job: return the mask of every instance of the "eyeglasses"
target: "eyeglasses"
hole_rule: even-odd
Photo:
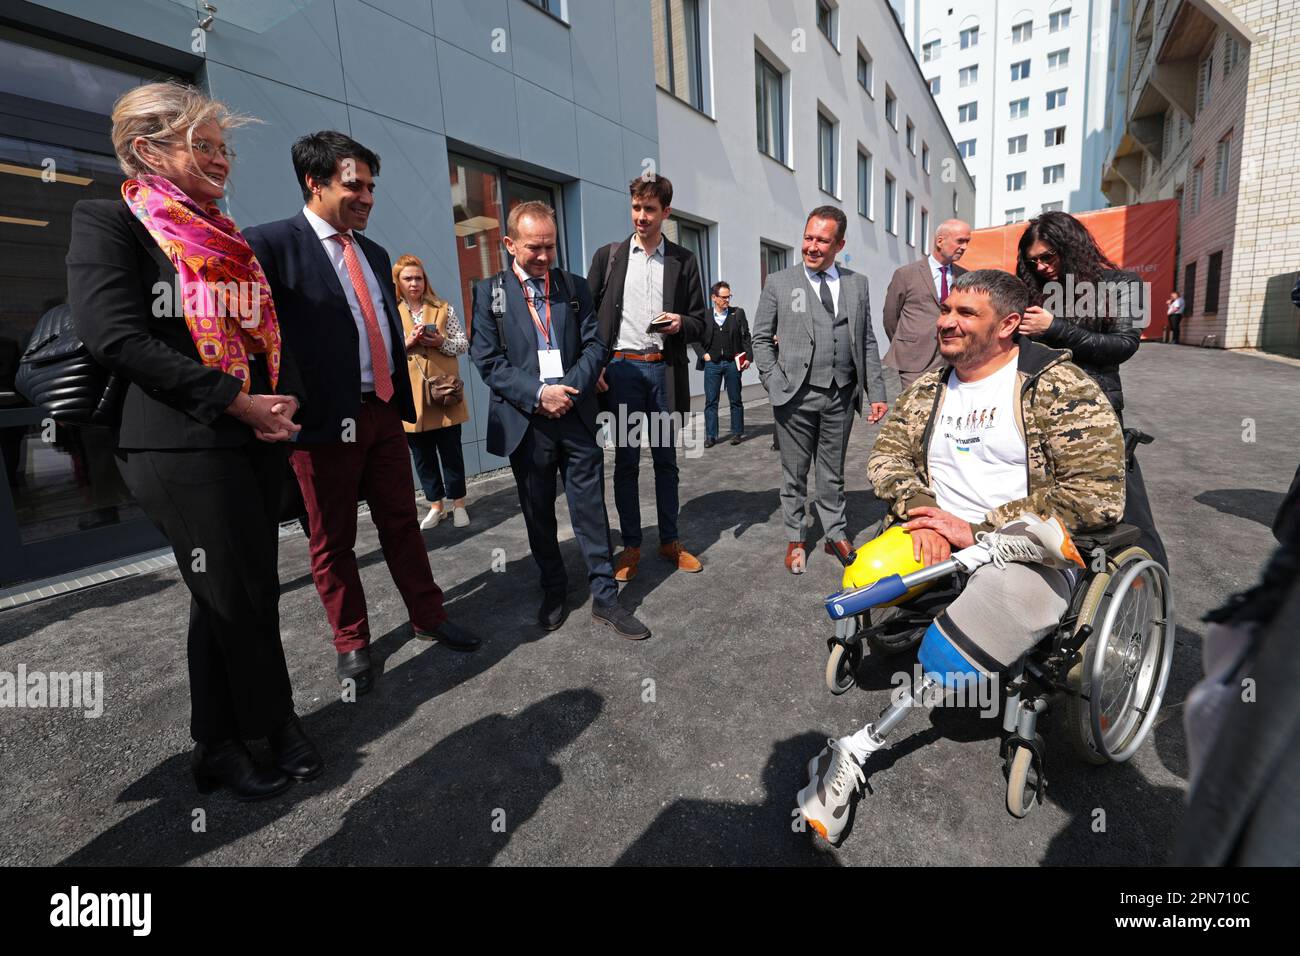
[[[720,294],[716,294],[715,297],[721,300],[729,301],[732,296],[730,294],[724,295]]]
[[[1040,264],[1047,264],[1057,259],[1059,254],[1055,251],[1048,251],[1036,256],[1028,256],[1027,260],[1032,267]]]
[[[236,152],[232,149],[223,144],[214,147],[211,143],[202,139],[195,139],[192,143],[193,149],[197,152],[209,158],[218,153],[229,162],[233,162],[236,158]]]

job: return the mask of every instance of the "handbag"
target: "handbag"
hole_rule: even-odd
[[[62,304],[47,311],[36,324],[29,344],[20,359],[14,382],[16,390],[33,405],[44,409],[53,419],[64,424],[112,427],[118,423],[127,381],[98,364],[76,332],[70,305]]]
[[[438,374],[432,377],[426,376],[421,368],[421,374],[424,380],[425,398],[429,403],[444,406],[453,406],[463,401],[463,380],[458,376],[447,374]]]

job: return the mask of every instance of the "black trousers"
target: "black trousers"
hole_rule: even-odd
[[[1138,528],[1141,534],[1138,544],[1168,570],[1169,562],[1162,540],[1156,527],[1139,464],[1135,458],[1132,469],[1126,472],[1126,501],[1122,521]]]
[[[466,496],[465,468],[461,440],[461,425],[457,424],[415,433],[407,433],[407,439],[426,500],[431,504],[439,503],[445,498],[458,500]]]
[[[527,528],[530,548],[541,572],[542,590],[549,594],[566,590],[567,577],[557,538],[555,503],[557,474],[563,480],[573,529],[587,566],[590,589],[596,604],[607,605],[617,602],[618,588],[613,576],[609,527],[604,495],[603,452],[595,438],[573,411],[556,420],[537,415],[510,459]]]
[[[198,742],[264,738],[294,714],[291,687],[279,630],[278,521],[287,446],[255,441],[239,448],[175,450],[118,450],[116,459],[127,486],[148,517],[168,538],[191,596],[188,645],[192,737]]]

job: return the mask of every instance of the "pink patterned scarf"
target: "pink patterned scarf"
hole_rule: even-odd
[[[281,360],[281,341],[274,304],[266,277],[254,254],[230,218],[222,214],[214,201],[202,208],[165,177],[151,175],[125,181],[121,190],[123,199],[177,269],[181,283],[181,307],[202,363],[241,379],[244,393],[250,390],[249,354],[267,354],[273,390],[278,383]]]

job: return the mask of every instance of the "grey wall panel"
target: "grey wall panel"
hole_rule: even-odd
[[[572,100],[574,95],[574,80],[571,64],[569,27],[524,0],[515,0],[508,8],[513,51],[514,73],[568,100]]]
[[[303,134],[322,129],[349,130],[347,107],[343,104],[214,63],[209,63],[206,72],[208,90],[232,108],[263,121],[231,131],[229,137],[238,154],[230,182],[229,207],[232,217],[242,227],[291,216],[303,207],[302,197],[293,172],[290,150],[291,143]]]
[[[616,22],[616,41],[619,89],[621,102],[620,117],[624,126],[648,138],[657,139],[658,134],[657,107],[653,53],[651,41],[651,20],[649,3],[613,3]]]
[[[433,37],[358,0],[336,0],[348,104],[431,130],[442,130],[442,108],[439,94],[435,43]]]
[[[434,32],[433,10],[434,0],[364,0],[364,2],[429,34]]]
[[[511,73],[442,41],[437,41],[438,70],[444,110],[444,131],[449,138],[463,141],[506,156],[519,156],[519,134],[516,120],[515,79]]]
[[[617,124],[582,107],[576,107],[577,136],[580,178],[614,189],[622,189],[632,177],[624,174],[624,160],[621,131]]]
[[[625,180],[629,180],[642,174],[648,167],[645,162],[650,159],[656,165],[656,169],[671,180],[673,179],[673,171],[665,169],[657,169],[659,151],[656,140],[646,138],[631,130],[624,128],[623,133],[623,157]]]
[[[193,9],[167,0],[151,0],[147,3],[105,3],[92,0],[41,0],[36,6],[100,24],[104,27],[177,49],[191,50],[193,41],[192,32],[198,24]]]
[[[232,67],[337,100],[345,98],[334,0],[270,0],[265,3],[216,4],[218,11],[213,29],[207,35],[207,52],[209,61]],[[111,9],[139,6],[138,4],[103,4]]]
[[[544,167],[559,174],[576,177],[579,171],[578,148],[575,108],[573,103],[520,78],[515,78],[515,84],[519,131],[519,157],[527,162]]]
[[[627,189],[615,190],[584,182],[579,185],[584,256],[581,272],[585,275],[593,255],[599,247],[610,242],[626,239],[632,232],[630,213],[630,201]]]
[[[609,120],[618,121],[621,115],[619,49],[616,35],[614,6],[603,0],[569,0],[571,31],[571,53],[575,102]]]
[[[513,38],[511,34],[506,0],[437,0],[434,11],[434,31],[438,38],[507,70],[513,71]]]

